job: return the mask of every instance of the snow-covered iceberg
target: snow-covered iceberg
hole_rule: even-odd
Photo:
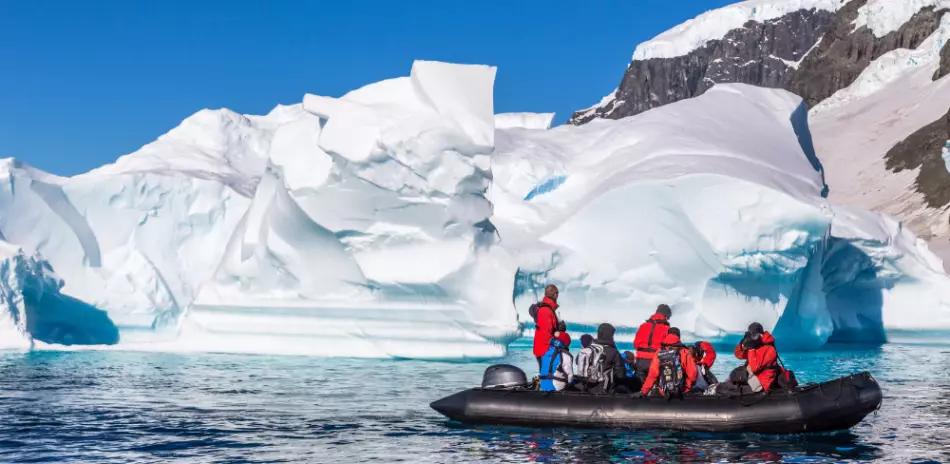
[[[936,333],[950,328],[950,281],[924,243],[887,216],[837,208],[828,203],[822,167],[813,147],[802,100],[786,92],[740,85],[719,85],[703,95],[622,120],[550,128],[553,114],[492,114],[494,67],[416,61],[409,76],[372,84],[337,98],[307,95],[301,105],[281,106],[265,116],[244,116],[225,110],[199,112],[158,140],[112,164],[73,178],[56,177],[8,159],[0,167],[0,232],[16,251],[8,254],[7,291],[0,309],[0,334],[11,345],[118,342],[119,349],[461,359],[500,356],[528,318],[524,312],[544,283],[561,286],[562,316],[577,328],[609,321],[623,328],[636,327],[661,301],[674,307],[674,323],[688,334],[713,339],[738,335],[752,319],[763,322],[789,344],[814,348],[832,339],[879,339],[894,334]],[[58,278],[31,311],[29,283],[46,275]]]
[[[879,340],[886,329],[950,329],[950,282],[924,244],[884,215],[839,210],[828,203],[821,165],[812,146],[805,107],[800,98],[783,91],[740,85],[720,85],[701,96],[618,121],[598,120],[580,127],[561,127],[546,131],[498,132],[493,163],[494,179],[490,197],[496,208],[493,220],[520,266],[516,302],[523,312],[544,282],[560,284],[563,318],[590,326],[606,320],[626,328],[636,327],[662,302],[674,306],[674,324],[698,337],[717,339],[741,334],[753,319],[776,331],[788,346],[817,347],[832,338]],[[921,317],[909,320],[900,316],[911,303]]]
[[[179,343],[216,350],[384,357],[442,358],[489,357],[502,355],[508,342],[519,334],[511,299],[514,269],[504,250],[497,246],[490,205],[484,194],[489,184],[494,134],[492,95],[495,68],[416,61],[410,76],[372,84],[337,99],[307,94],[303,107],[315,117],[281,126],[274,135],[265,172],[250,205],[234,231],[214,277],[205,283],[184,320]]]
[[[0,349],[28,349],[34,347],[34,341],[61,345],[84,344],[110,344],[118,342],[118,331],[105,312],[61,293],[63,282],[53,271],[49,263],[40,257],[28,254],[23,250],[4,241],[0,235]]]

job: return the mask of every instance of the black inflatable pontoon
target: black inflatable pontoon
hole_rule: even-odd
[[[450,419],[469,424],[505,425],[545,427],[591,427],[716,432],[746,432],[778,434],[843,430],[858,424],[863,418],[880,407],[883,393],[876,381],[867,371],[823,383],[803,386],[793,392],[777,391],[730,397],[689,395],[682,399],[644,398],[639,395],[606,394],[602,395],[577,392],[541,392],[509,386],[469,389],[431,403],[431,407]]]

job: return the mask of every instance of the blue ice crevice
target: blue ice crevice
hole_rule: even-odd
[[[550,177],[538,185],[525,196],[524,200],[528,201],[537,196],[552,192],[560,186],[566,181],[567,177],[568,176],[562,175]]]

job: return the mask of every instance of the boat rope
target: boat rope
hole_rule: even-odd
[[[760,402],[765,399],[769,394],[766,392],[755,393],[751,395],[745,395],[746,397],[751,396],[757,396],[759,397],[750,403],[746,403],[742,401],[743,396],[740,389],[738,397],[739,404],[744,407],[749,407],[754,405]]]
[[[838,379],[837,384],[838,382],[838,394],[833,398],[829,399],[829,397],[823,393],[822,388],[822,384],[818,384],[817,388],[819,393],[823,399],[830,401],[837,401],[840,397],[843,391],[843,383],[844,377]]]

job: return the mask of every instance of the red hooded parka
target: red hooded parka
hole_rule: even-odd
[[[703,358],[696,363],[701,364],[710,369],[713,365],[717,356],[716,352],[711,344],[705,341],[700,341],[699,344],[704,353]]]
[[[654,314],[645,322],[640,325],[634,339],[635,356],[639,359],[654,359],[661,343],[667,335],[670,327],[669,323],[666,317],[661,314]]]
[[[747,360],[750,370],[755,374],[765,391],[769,390],[774,382],[780,369],[777,363],[777,352],[774,346],[775,338],[767,331],[762,334],[761,339],[762,344],[759,348],[749,349],[743,348],[741,344],[737,345],[734,351],[735,356],[739,359]]]
[[[537,321],[537,325],[534,337],[533,348],[533,353],[536,358],[543,356],[549,347],[557,326],[557,320],[555,311],[558,307],[557,303],[546,296],[542,301],[543,304],[538,308]]]

